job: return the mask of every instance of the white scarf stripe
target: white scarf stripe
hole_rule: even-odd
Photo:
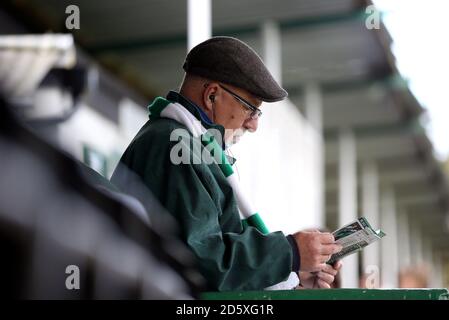
[[[172,119],[177,121],[185,125],[195,138],[198,138],[207,131],[204,127],[199,120],[192,116],[192,115],[185,107],[178,103],[169,103],[161,112],[159,116]]]
[[[240,215],[242,219],[246,219],[256,213],[251,204],[244,196],[239,183],[235,174],[231,174],[227,179],[229,183],[233,189],[238,205],[240,213]]]

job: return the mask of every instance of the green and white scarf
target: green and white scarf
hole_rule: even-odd
[[[236,175],[224,152],[215,139],[192,113],[179,103],[173,103],[161,97],[157,97],[148,108],[150,119],[163,118],[167,118],[172,119],[184,125],[194,137],[199,139],[207,150],[213,150],[212,155],[232,188],[236,198],[241,220],[244,228],[251,226],[257,229],[263,234],[269,234],[268,229],[261,218],[257,211],[253,209],[252,205],[244,195]],[[292,272],[287,280],[265,289],[272,290],[278,290],[291,289],[297,286],[299,282],[296,273]]]

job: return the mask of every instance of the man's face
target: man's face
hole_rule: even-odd
[[[222,125],[225,129],[225,141],[227,145],[231,145],[237,143],[241,137],[246,131],[255,132],[258,126],[258,118],[254,119],[251,118],[252,110],[241,101],[238,99],[241,98],[255,107],[259,108],[262,102],[261,100],[256,98],[244,90],[228,85],[223,85],[219,87],[220,93],[220,99],[217,99],[217,102],[215,106],[215,117],[214,121],[218,124]]]

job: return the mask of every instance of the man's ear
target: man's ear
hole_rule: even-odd
[[[206,87],[206,89],[204,90],[202,98],[204,107],[205,107],[206,111],[212,111],[214,103],[217,101],[218,97],[217,98],[218,90],[218,84],[214,83],[209,83]]]

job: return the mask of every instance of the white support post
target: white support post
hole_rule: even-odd
[[[349,129],[342,128],[340,132],[339,137],[339,215],[338,219],[339,227],[357,219],[357,165],[356,144],[353,132]],[[341,271],[341,280],[343,288],[355,288],[359,287],[358,260],[358,255],[352,255],[346,258],[345,257],[344,265]]]
[[[424,235],[423,238],[423,258],[425,265],[431,268],[433,263],[433,249],[431,241],[428,235]]]
[[[188,0],[188,9],[187,7],[188,15],[187,19],[188,21],[188,51],[198,44],[210,38],[212,34],[212,22],[211,0]]]
[[[362,215],[365,216],[374,228],[380,227],[379,222],[379,178],[377,164],[373,161],[366,161],[362,166]],[[375,242],[363,250],[362,255],[362,263],[365,282],[365,287],[372,289],[380,287],[380,251],[379,242]]]
[[[411,266],[411,254],[410,231],[410,226],[408,213],[404,210],[400,210],[398,213],[398,243],[399,253],[398,251],[399,264],[400,270]]]
[[[313,170],[318,171],[317,184],[316,203],[318,210],[320,225],[324,225],[325,221],[325,214],[324,210],[325,206],[325,180],[324,167],[325,169],[324,160],[324,149],[322,117],[322,93],[318,84],[314,83],[310,83],[305,86],[305,98],[304,100],[306,112],[306,118],[319,135],[320,141],[319,148],[316,161],[315,161]]]
[[[434,288],[440,288],[444,287],[443,273],[442,258],[442,257],[440,252],[434,252],[433,261],[433,269],[431,281],[430,286]]]
[[[322,118],[322,93],[318,84],[314,83],[308,83],[305,87],[305,100],[304,98],[305,106],[305,113],[306,117],[312,125],[318,132],[322,133],[323,129]]]
[[[422,231],[418,221],[416,221],[416,216],[415,219],[410,225],[411,245],[411,252],[413,252],[412,259],[412,264],[416,266],[422,264],[423,262],[423,254],[422,235]]]
[[[276,81],[282,86],[282,59],[281,52],[282,54],[281,38],[281,34],[279,26],[276,22],[270,20],[263,23],[262,28],[263,59],[265,64]]]
[[[385,188],[381,194],[381,225],[387,236],[381,240],[381,280],[383,288],[397,288],[398,286],[399,271],[398,264],[398,250],[397,227],[397,214],[395,196],[392,188]]]

